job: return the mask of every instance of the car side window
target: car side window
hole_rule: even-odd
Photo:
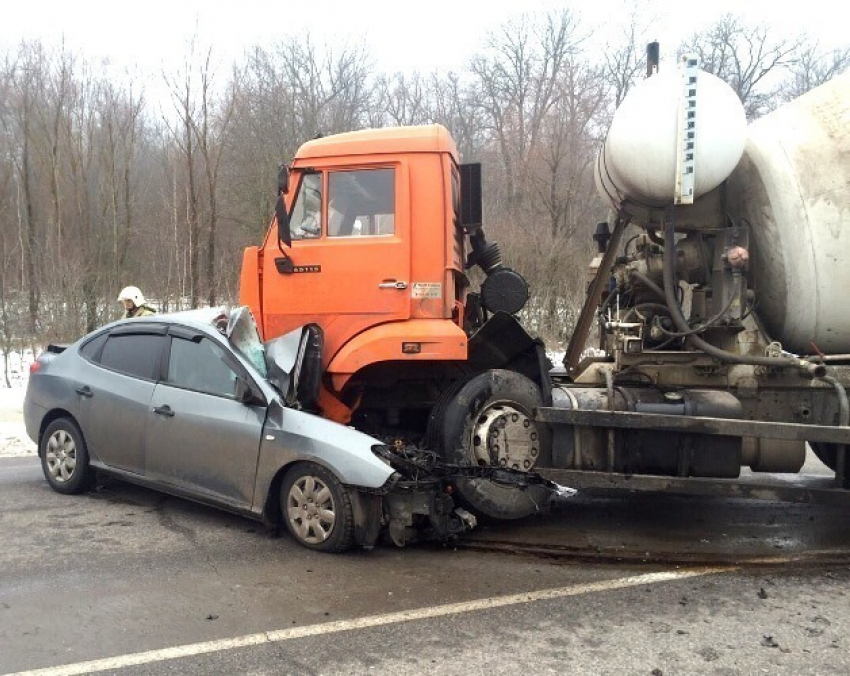
[[[89,361],[96,361],[100,353],[101,349],[105,343],[108,337],[108,333],[104,332],[94,337],[81,346],[79,350],[79,354]]]
[[[380,168],[377,169],[334,172],[329,174],[328,191],[328,211],[329,233],[330,237],[353,237],[387,235],[393,235],[395,231],[395,173],[393,168]]]
[[[173,386],[213,395],[235,399],[236,391],[237,375],[225,361],[225,350],[208,338],[190,340],[172,335],[171,347],[166,382]]]
[[[146,334],[125,334],[109,335],[104,345],[99,361],[100,365],[119,372],[149,380],[157,380],[159,362],[166,338],[162,335]]]

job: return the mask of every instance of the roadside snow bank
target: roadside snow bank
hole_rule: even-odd
[[[36,455],[37,451],[35,443],[28,438],[23,421],[23,405],[29,372],[29,366],[33,359],[32,353],[28,350],[22,354],[18,352],[9,352],[9,377],[12,387],[5,387],[5,381],[0,389],[0,457]],[[0,362],[0,382],[3,382],[2,360]],[[0,360],[4,358],[0,351]]]
[[[26,388],[24,387],[0,388],[0,457],[31,455],[36,455],[36,445],[28,437],[24,427],[22,410]]]

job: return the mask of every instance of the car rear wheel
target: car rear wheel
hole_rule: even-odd
[[[49,484],[55,491],[65,494],[76,494],[88,490],[93,483],[94,473],[90,467],[87,449],[83,435],[74,421],[69,418],[59,418],[48,425],[42,436],[39,451],[43,472]]]
[[[348,491],[331,471],[315,463],[305,462],[296,464],[285,475],[281,490],[281,510],[286,527],[299,543],[311,549],[326,552],[336,553],[350,549],[354,541],[353,511]]]

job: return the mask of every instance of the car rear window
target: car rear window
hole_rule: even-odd
[[[106,341],[108,334],[106,333],[101,333],[86,342],[79,350],[80,355],[89,360],[92,361],[96,360],[102,347]]]
[[[119,335],[110,335],[103,349],[99,362],[103,366],[130,375],[150,380],[156,380],[160,356],[165,343],[165,336],[161,335],[141,334],[121,334]]]

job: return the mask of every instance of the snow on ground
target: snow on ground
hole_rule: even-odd
[[[25,384],[8,388],[4,387],[0,388],[0,457],[31,455],[36,455],[36,444],[27,436],[24,425],[22,409],[26,389]]]
[[[3,354],[0,352],[0,406],[0,457],[36,455],[36,444],[27,436],[23,421],[23,402],[26,390],[29,365],[33,360],[32,355],[28,350],[22,354],[17,352],[9,353],[9,377],[12,387],[7,387],[3,378],[2,363]]]

